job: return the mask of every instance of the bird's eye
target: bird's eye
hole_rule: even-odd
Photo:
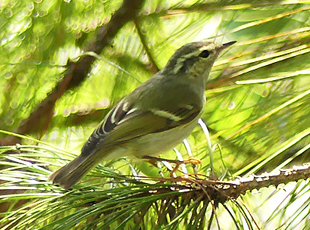
[[[210,52],[207,50],[203,50],[199,55],[199,57],[206,58],[210,55]]]

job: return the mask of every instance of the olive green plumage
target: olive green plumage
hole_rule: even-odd
[[[123,99],[112,109],[99,126],[91,135],[82,148],[81,155],[52,174],[49,179],[64,188],[67,189],[76,183],[93,167],[101,161],[127,156],[142,158],[146,156],[153,156],[170,149],[179,143],[190,134],[196,125],[205,103],[204,87],[212,67],[216,59],[221,51],[236,42],[231,42],[221,45],[215,43],[210,41],[201,41],[187,44],[176,51],[164,68],[147,81],[138,87],[131,93]]]

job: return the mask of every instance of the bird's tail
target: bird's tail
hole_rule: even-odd
[[[76,158],[72,161],[66,165],[62,167],[56,171],[51,175],[50,176],[48,180],[53,182],[55,184],[59,184],[61,188],[67,189],[74,185],[75,184],[93,167],[97,164],[99,159],[98,158],[97,154],[81,154]]]

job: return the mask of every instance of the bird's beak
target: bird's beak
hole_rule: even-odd
[[[236,43],[238,41],[230,41],[232,42],[225,43],[219,46],[217,50],[219,54],[222,50],[223,50]]]

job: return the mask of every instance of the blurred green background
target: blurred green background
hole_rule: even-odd
[[[107,43],[98,55],[93,52],[92,46],[105,26],[113,19],[112,14],[121,7],[123,1],[113,0],[97,1],[93,0],[57,1],[3,0],[0,4],[0,121],[2,152],[2,162],[7,162],[7,150],[15,150],[14,143],[21,143],[24,153],[13,155],[16,159],[41,163],[44,167],[40,173],[43,178],[79,153],[83,144],[114,104],[163,67],[177,48],[189,42],[210,39],[219,43],[237,40],[236,44],[220,56],[214,67],[206,88],[207,103],[202,117],[209,129],[209,136],[198,126],[188,140],[193,156],[202,160],[202,165],[197,168],[199,173],[227,180],[240,176],[246,176],[276,169],[301,165],[309,161],[310,107],[310,1],[197,1],[157,0],[141,1],[142,6],[134,20],[129,20]],[[307,229],[309,208],[301,196],[309,196],[307,183],[289,184],[285,190],[270,188],[253,195],[247,194],[244,200],[262,229]],[[158,176],[158,169],[142,162],[131,162],[117,159],[116,163],[105,162],[106,166],[121,174],[132,174],[133,169],[147,176]],[[87,56],[95,57],[81,80],[73,75],[70,83],[64,89],[55,87],[66,80],[70,67]],[[20,167],[2,163],[3,190],[13,191],[13,178],[21,178],[19,174],[9,174]],[[46,110],[38,110],[44,101],[51,98],[52,92],[56,95]],[[181,143],[176,149],[187,159],[189,150]],[[161,157],[175,159],[177,154],[172,150]],[[229,222],[221,224],[222,229],[232,229]],[[25,135],[17,139],[12,138],[13,133]],[[29,120],[34,111],[39,111],[38,116]],[[219,221],[228,214],[219,212]],[[293,201],[288,199],[298,195],[299,199]],[[271,206],[273,211],[266,215]],[[91,180],[84,183],[92,185]],[[1,198],[9,199],[5,194]]]

